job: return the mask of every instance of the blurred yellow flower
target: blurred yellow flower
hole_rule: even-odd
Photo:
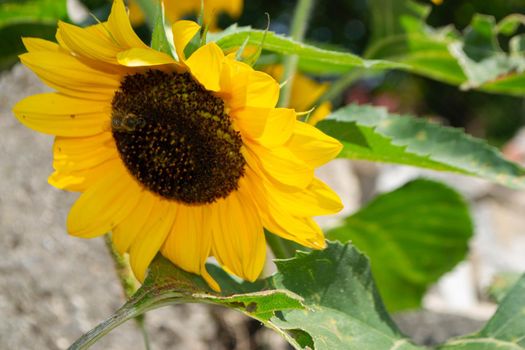
[[[206,270],[205,261],[211,255],[229,271],[252,282],[261,273],[265,259],[266,247],[263,226],[275,234],[315,249],[325,247],[324,235],[311,216],[331,214],[343,208],[340,199],[329,187],[314,176],[314,169],[331,160],[339,153],[342,144],[312,126],[297,120],[294,109],[275,108],[279,93],[279,85],[272,77],[228,56],[213,42],[202,46],[189,57],[184,55],[184,48],[201,27],[190,21],[176,21],[172,28],[178,61],[145,45],[133,31],[122,0],[115,0],[108,21],[85,28],[61,22],[56,35],[59,44],[35,38],[23,39],[28,52],[20,56],[21,61],[57,92],[29,96],[14,107],[14,113],[21,123],[38,131],[55,135],[53,172],[48,181],[57,188],[83,192],[68,214],[67,227],[70,234],[85,238],[96,237],[110,231],[117,251],[129,253],[131,266],[137,278],[142,281],[153,258],[159,252],[183,269],[202,275],[214,290],[220,288]]]
[[[302,112],[309,110],[318,99],[325,93],[329,86],[329,83],[320,83],[300,73],[296,73],[293,80],[289,107]],[[327,101],[315,107],[315,110],[309,115],[308,123],[314,125],[318,122],[323,119],[331,113],[332,107],[331,102]],[[283,73],[283,65],[273,65],[265,68],[265,71],[277,80],[281,80]]]
[[[217,21],[218,16],[223,12],[228,13],[232,18],[237,18],[242,14],[243,6],[243,0],[204,0],[204,23],[209,25],[210,31],[214,31],[218,30]],[[167,19],[172,23],[188,15],[198,15],[201,10],[201,0],[164,0],[165,12]],[[140,24],[145,20],[142,12],[134,0],[130,0],[129,5],[130,15],[130,19],[133,24]]]

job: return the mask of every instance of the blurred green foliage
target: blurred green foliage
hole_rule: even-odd
[[[0,0],[0,71],[9,68],[18,61],[17,56],[25,51],[20,37],[37,37],[47,39],[53,39],[56,31],[56,24],[58,20],[68,20],[66,0]]]
[[[371,102],[386,105],[393,112],[432,116],[444,119],[446,124],[457,127],[462,127],[475,136],[487,138],[490,143],[500,146],[510,139],[525,122],[525,104],[523,98],[489,94],[475,91],[461,91],[456,87],[404,72],[394,71],[359,83],[348,91],[340,103],[357,102]],[[371,19],[368,0],[333,0],[324,2],[318,0],[307,36],[308,41],[325,45],[336,45],[343,49],[359,54],[364,52],[371,37]],[[435,6],[429,1],[417,1],[422,4],[432,5],[426,24],[436,27],[452,25],[461,31],[469,24],[476,13],[491,15],[498,21],[513,13],[525,13],[525,0],[507,0],[497,1],[475,0],[445,0],[441,6]],[[272,21],[270,29],[279,33],[287,33],[295,1],[289,0],[274,1],[248,0],[245,5],[245,10],[238,22],[242,25],[251,25],[257,28],[264,28],[266,24],[265,12],[269,13]],[[223,26],[231,23],[231,19],[224,16],[221,22]],[[509,49],[503,36],[501,42],[504,49]],[[525,28],[521,27],[518,32],[525,33]]]

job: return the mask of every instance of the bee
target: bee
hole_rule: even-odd
[[[123,113],[118,111],[114,111],[111,121],[112,130],[119,132],[132,132],[145,126],[146,122],[145,119],[142,118],[133,113]]]

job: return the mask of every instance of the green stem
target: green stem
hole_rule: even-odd
[[[366,74],[371,72],[360,68],[355,68],[354,70],[336,80],[328,89],[313,105],[314,106],[327,101],[333,101],[337,98],[356,81],[362,78]],[[397,35],[376,41],[368,45],[363,55],[363,59],[373,59],[376,52],[380,50],[386,43],[390,43],[406,39],[406,35]]]
[[[153,30],[155,24],[156,16],[157,12],[158,0],[136,0],[136,2],[139,6],[143,12],[146,20],[146,22],[151,31],[152,30]]]
[[[314,7],[314,0],[298,0],[292,21],[290,35],[292,39],[299,42],[303,41],[310,17],[311,14]],[[281,91],[279,102],[279,107],[289,107],[291,92],[293,85],[293,78],[296,72],[298,61],[298,55],[288,55],[284,61],[284,71],[281,83],[286,82]]]
[[[187,303],[193,300],[186,298],[181,293],[175,292],[156,295],[151,295],[146,291],[139,290],[136,295],[118,310],[109,318],[98,325],[94,328],[83,335],[74,342],[67,350],[86,350],[114,329],[131,319],[139,320],[145,312],[165,306],[181,303]],[[145,346],[150,349],[149,343]]]
[[[128,320],[132,318],[136,315],[136,311],[132,304],[126,304],[108,319],[101,323],[81,337],[70,346],[67,350],[83,350],[88,349],[92,345],[111,331]]]
[[[333,83],[330,86],[327,90],[314,104],[314,106],[322,103],[328,101],[333,101],[337,98],[351,85],[357,80],[361,78],[364,75],[365,71],[361,69],[356,69],[338,79]]]
[[[145,319],[144,314],[136,317],[135,318],[135,319],[138,324],[142,334],[144,342],[145,350],[151,350],[150,341],[149,335],[145,325]]]
[[[286,259],[294,256],[295,252],[295,248],[287,241],[274,234],[271,233],[265,230],[266,240],[275,258],[280,259]]]
[[[111,238],[111,234],[106,234],[104,238],[106,246],[114,262],[115,269],[120,282],[127,300],[130,299],[140,286],[138,282],[135,278],[130,266],[128,260],[118,252],[116,250],[114,246]]]
[[[115,269],[127,301],[133,296],[140,286],[138,282],[135,278],[130,266],[129,261],[116,250],[111,238],[111,234],[106,234],[104,238],[106,246],[114,262]],[[151,349],[149,338],[145,324],[145,315],[140,315],[135,317],[135,320],[143,336],[145,347],[146,350],[150,350]]]

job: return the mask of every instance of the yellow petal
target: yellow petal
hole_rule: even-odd
[[[263,72],[253,70],[250,76],[247,88],[246,105],[257,107],[275,107],[278,101],[280,88],[278,83],[269,75]]]
[[[184,20],[175,22],[172,26],[173,38],[176,52],[180,63],[186,59],[184,52],[186,46],[197,33],[200,29],[200,26],[196,23],[192,21]]]
[[[229,197],[216,203],[213,209],[213,223],[212,227],[213,235],[213,252],[218,261],[233,273],[242,278],[253,282],[260,274],[265,263],[266,246],[263,228],[260,217],[251,197],[240,191],[232,192]]]
[[[107,27],[112,36],[122,49],[137,48],[148,48],[135,33],[132,28],[126,9],[122,0],[114,0],[111,12],[107,22]]]
[[[28,52],[47,51],[56,52],[60,50],[60,49],[59,45],[53,42],[38,38],[29,38],[25,37],[27,38],[22,38],[23,43]]]
[[[290,109],[280,108],[268,108],[246,107],[232,112],[231,115],[242,134],[256,142],[268,146],[276,146],[281,145],[287,141],[291,136],[294,129],[296,119],[296,115],[294,111]]]
[[[45,133],[63,136],[86,136],[99,134],[105,131],[109,130],[109,113],[110,104],[106,102],[101,102],[85,100],[70,97],[56,93],[47,93],[30,96],[24,99],[16,104],[13,109],[15,115],[21,123],[35,130]]]
[[[314,178],[311,184],[305,190],[294,192],[286,191],[282,191],[269,184],[266,187],[268,195],[278,205],[284,208],[289,214],[296,216],[315,216],[333,214],[338,212],[344,207],[339,197],[331,188],[321,181],[316,178]]]
[[[228,107],[232,110],[242,109],[246,106],[247,86],[251,73],[250,71],[251,67],[241,64],[236,64],[235,58],[226,57],[221,74],[220,85],[221,83],[221,91],[217,94],[224,99],[223,100],[227,101]]]
[[[313,126],[296,120],[295,125],[294,133],[285,146],[288,147],[293,154],[302,160],[311,167],[318,167],[334,159],[341,150],[343,146],[338,140],[325,134]]]
[[[78,59],[70,55],[59,52],[47,52],[39,51],[21,55],[20,60],[43,80],[46,84],[62,93],[70,96],[93,100],[111,101],[115,90],[119,88],[121,76],[108,74],[90,67],[84,64]]]
[[[119,68],[119,64],[117,60],[117,56],[120,52],[128,50],[132,48],[143,49],[149,49],[133,31],[129,22],[125,8],[122,0],[115,0],[113,4],[112,11],[107,21],[84,28],[61,22],[57,31],[56,38],[62,48],[66,51],[74,53],[78,60],[93,68],[110,73],[115,72],[122,74],[129,73],[129,70]]]
[[[116,41],[111,36],[105,22],[84,28],[78,27],[74,25],[59,21],[58,25],[57,38],[58,42],[65,48],[74,53],[81,56],[98,61],[102,61],[113,64],[117,64],[116,56],[122,49]]]
[[[143,282],[148,266],[159,251],[165,240],[172,228],[178,205],[172,202],[166,201],[158,201],[149,216],[148,221],[131,246],[129,250],[130,260],[130,264],[135,275],[139,281]]]
[[[128,50],[121,52],[117,54],[117,59],[119,64],[130,67],[138,67],[155,66],[168,64],[172,64],[176,63],[172,57],[166,54],[152,49],[146,48],[133,48]]]
[[[296,114],[294,110],[285,108],[274,108],[269,115],[265,127],[264,131],[261,137],[257,138],[257,142],[270,147],[280,146],[290,139],[296,123]]]
[[[237,127],[243,136],[250,139],[254,140],[261,137],[263,135],[271,109],[270,108],[266,108],[246,107],[234,112],[230,115],[233,119]]]
[[[220,91],[220,80],[224,57],[222,50],[214,43],[210,43],[201,47],[192,54],[186,61],[186,65],[189,67],[192,74],[208,91]]]
[[[299,217],[291,215],[285,211],[279,210],[273,210],[269,216],[263,216],[263,224],[270,232],[288,240],[294,241],[304,246],[314,249],[322,249],[326,247],[325,237],[322,231],[316,222],[311,218],[303,217]]]
[[[122,166],[122,163],[120,159],[112,159],[89,168],[69,169],[65,169],[57,170],[50,175],[48,179],[49,184],[59,189],[80,192],[84,192],[115,169]]]
[[[87,169],[98,165],[111,159],[115,159],[119,157],[111,132],[109,132],[87,137],[76,138],[66,137],[56,137],[53,149],[54,160],[53,161],[53,166],[55,170]]]
[[[72,235],[84,238],[91,238],[101,235],[110,231],[124,219],[136,206],[142,195],[143,189],[132,179],[123,165],[114,169],[85,192],[80,197],[73,206],[68,216],[67,223],[68,232]]]
[[[266,108],[272,108],[276,105],[279,95],[279,84],[269,75],[263,72],[253,70],[251,67],[243,63],[228,58],[224,60],[225,65],[221,81],[221,94],[227,101],[231,109],[235,109],[242,108],[246,106]]]
[[[252,197],[255,202],[264,226],[273,233],[278,235],[284,238],[315,249],[319,249],[324,247],[324,236],[318,225],[310,218],[292,215],[289,211],[289,207],[282,206],[276,201],[274,197],[270,196],[267,189],[263,184],[263,181],[251,168],[246,168],[246,176],[242,179],[248,183]]]
[[[145,229],[146,224],[148,224],[150,216],[154,215],[152,211],[155,205],[159,200],[156,196],[145,191],[143,196],[136,206],[125,219],[113,229],[112,237],[116,250],[121,254],[127,252],[137,236]]]
[[[184,205],[180,205],[178,209],[173,227],[166,240],[162,248],[162,254],[179,267],[185,270],[196,274],[203,275],[210,285],[215,291],[220,290],[217,284],[206,271],[205,266],[205,262],[210,254],[212,238],[211,235],[211,213],[208,207],[204,206],[197,206],[193,207]]]
[[[314,170],[293,154],[288,148],[282,147],[268,148],[248,142],[245,149],[244,156],[249,166],[259,172],[263,172],[274,185],[281,186],[305,189],[312,181],[314,177]]]

